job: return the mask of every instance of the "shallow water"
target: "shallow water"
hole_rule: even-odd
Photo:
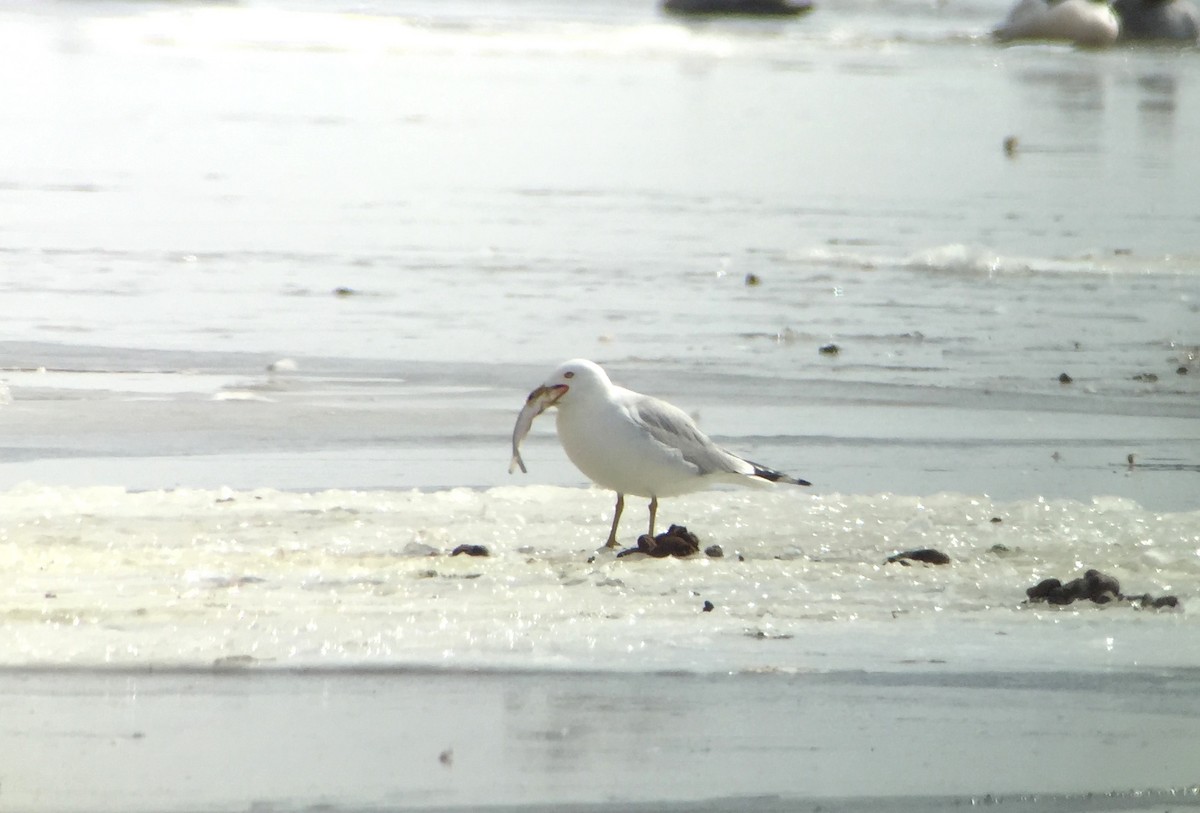
[[[859,672],[792,675],[715,675],[401,671],[224,673],[131,670],[0,672],[0,710],[11,738],[0,737],[6,808],[14,810],[278,810],[573,811],[834,811],[838,813],[913,813],[983,807],[1009,813],[1193,810],[1200,802],[1193,782],[1196,673],[1115,673],[1096,678],[1071,674],[869,675]],[[1116,790],[1090,792],[1100,780]]]

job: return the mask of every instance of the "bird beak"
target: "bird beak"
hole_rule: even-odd
[[[565,395],[569,388],[565,383],[552,386],[541,386],[530,393],[526,402],[526,409],[536,404],[538,414],[553,406]]]

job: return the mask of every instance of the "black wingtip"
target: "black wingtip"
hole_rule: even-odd
[[[752,462],[749,461],[754,468],[753,476],[772,482],[779,482],[803,486],[811,486],[811,482],[801,479],[792,477],[783,473],[773,470]]]

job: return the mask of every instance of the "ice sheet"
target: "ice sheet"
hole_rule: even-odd
[[[1118,666],[1196,666],[1200,630],[1188,608],[1200,577],[1200,513],[1151,513],[1126,500],[997,502],[969,495],[803,495],[790,491],[705,493],[664,501],[659,522],[686,524],[725,556],[660,561],[600,552],[612,499],[606,491],[544,487],[505,487],[486,490],[319,492],[200,490],[130,493],[118,488],[29,487],[0,494],[0,541],[6,645],[0,653],[2,664],[123,664],[392,665],[712,671],[888,670],[923,663],[944,669],[1103,669]],[[1024,589],[1047,577],[1071,578],[1093,567],[1118,577],[1126,593],[1177,594],[1185,610],[1146,610],[1138,606],[1024,605]],[[885,564],[894,552],[925,547],[941,550],[954,561],[948,566]],[[631,503],[622,533],[630,545],[644,519]],[[486,546],[487,558],[448,554],[463,544]]]

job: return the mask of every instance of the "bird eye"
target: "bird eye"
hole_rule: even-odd
[[[564,373],[564,378],[565,378],[569,379],[574,377],[575,373],[572,371],[568,371]]]

